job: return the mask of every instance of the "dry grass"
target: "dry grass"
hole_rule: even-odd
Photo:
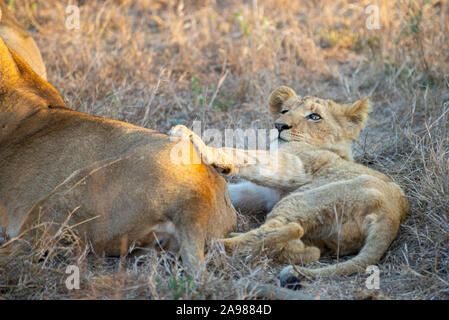
[[[411,213],[401,228],[399,235],[379,264],[381,271],[381,290],[369,291],[364,286],[366,275],[326,278],[304,282],[303,292],[328,298],[449,299],[449,40],[449,1],[377,1],[380,8],[380,30],[367,30],[365,7],[375,1],[289,1],[285,0],[221,1],[150,1],[79,1],[81,13],[81,29],[69,31],[65,28],[65,1],[51,0],[41,1],[32,9],[33,23],[23,1],[15,0],[15,14],[37,40],[48,68],[49,81],[59,90],[73,109],[150,127],[165,132],[176,123],[191,125],[193,120],[202,120],[206,127],[222,129],[232,127],[272,128],[266,107],[266,96],[278,85],[289,85],[300,93],[347,102],[366,96],[371,96],[374,109],[368,126],[355,144],[356,160],[390,175],[404,188],[411,204]],[[152,251],[137,259],[96,258],[86,254],[84,248],[61,246],[61,239],[50,238],[0,270],[0,298],[88,298],[161,299],[182,298],[219,299],[256,297],[247,285],[255,281],[276,284],[281,267],[264,258],[252,263],[240,257],[228,257],[218,246],[212,245],[207,254],[208,273],[198,280],[188,280],[174,257]],[[65,267],[69,264],[78,264],[81,270],[81,290],[69,291],[65,288]],[[50,256],[35,258],[44,249],[52,249]],[[323,258],[320,263],[334,263],[332,258]]]

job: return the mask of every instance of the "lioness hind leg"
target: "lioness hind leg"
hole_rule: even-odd
[[[190,225],[186,225],[180,228],[180,255],[186,270],[190,275],[196,276],[200,274],[204,269],[204,256],[205,234],[204,230],[195,230],[194,226]]]
[[[267,221],[265,224],[258,228],[231,238],[222,240],[223,243],[226,249],[231,251],[238,248],[243,249],[257,249],[263,247],[275,248],[291,240],[301,238],[303,234],[303,229],[299,224],[292,222],[294,223],[283,224],[278,221]]]

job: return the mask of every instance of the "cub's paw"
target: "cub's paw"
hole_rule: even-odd
[[[214,161],[213,154],[207,145],[203,142],[201,138],[188,128],[183,125],[177,125],[170,130],[170,136],[179,137],[183,139],[190,140],[197,150],[202,156],[204,161],[208,164],[212,164]]]
[[[183,125],[177,125],[171,129],[169,135],[175,137],[180,137],[184,139],[192,139],[193,135],[195,135],[192,131],[185,126]]]
[[[223,243],[224,247],[225,247],[226,251],[231,252],[237,249],[238,247],[239,251],[246,251],[251,249],[251,247],[246,244],[243,238],[242,234],[233,234],[230,238],[220,239],[220,242]]]
[[[233,170],[233,165],[227,161],[227,157],[225,153],[219,149],[212,148],[207,146],[201,138],[192,131],[183,125],[177,125],[170,130],[170,136],[177,137],[191,141],[194,146],[201,156],[204,163],[214,166],[220,173],[226,174],[230,174]]]
[[[228,175],[232,173],[235,173],[234,167],[231,165],[230,164],[228,165],[216,163],[212,163],[213,167],[214,166],[218,173],[225,175]]]

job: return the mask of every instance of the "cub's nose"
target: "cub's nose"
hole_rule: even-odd
[[[279,133],[283,131],[283,130],[287,130],[293,127],[291,126],[290,126],[284,123],[275,123],[275,125],[276,129],[280,132]]]

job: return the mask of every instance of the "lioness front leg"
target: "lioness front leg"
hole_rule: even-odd
[[[278,151],[254,150],[246,150],[231,148],[215,148],[207,146],[198,136],[186,127],[181,125],[176,125],[170,132],[171,136],[176,136],[191,140],[195,147],[202,156],[203,161],[206,163],[222,169],[224,174],[232,174],[257,184],[286,191],[294,190],[305,184],[309,183],[310,179],[305,173],[302,161],[295,155]]]

